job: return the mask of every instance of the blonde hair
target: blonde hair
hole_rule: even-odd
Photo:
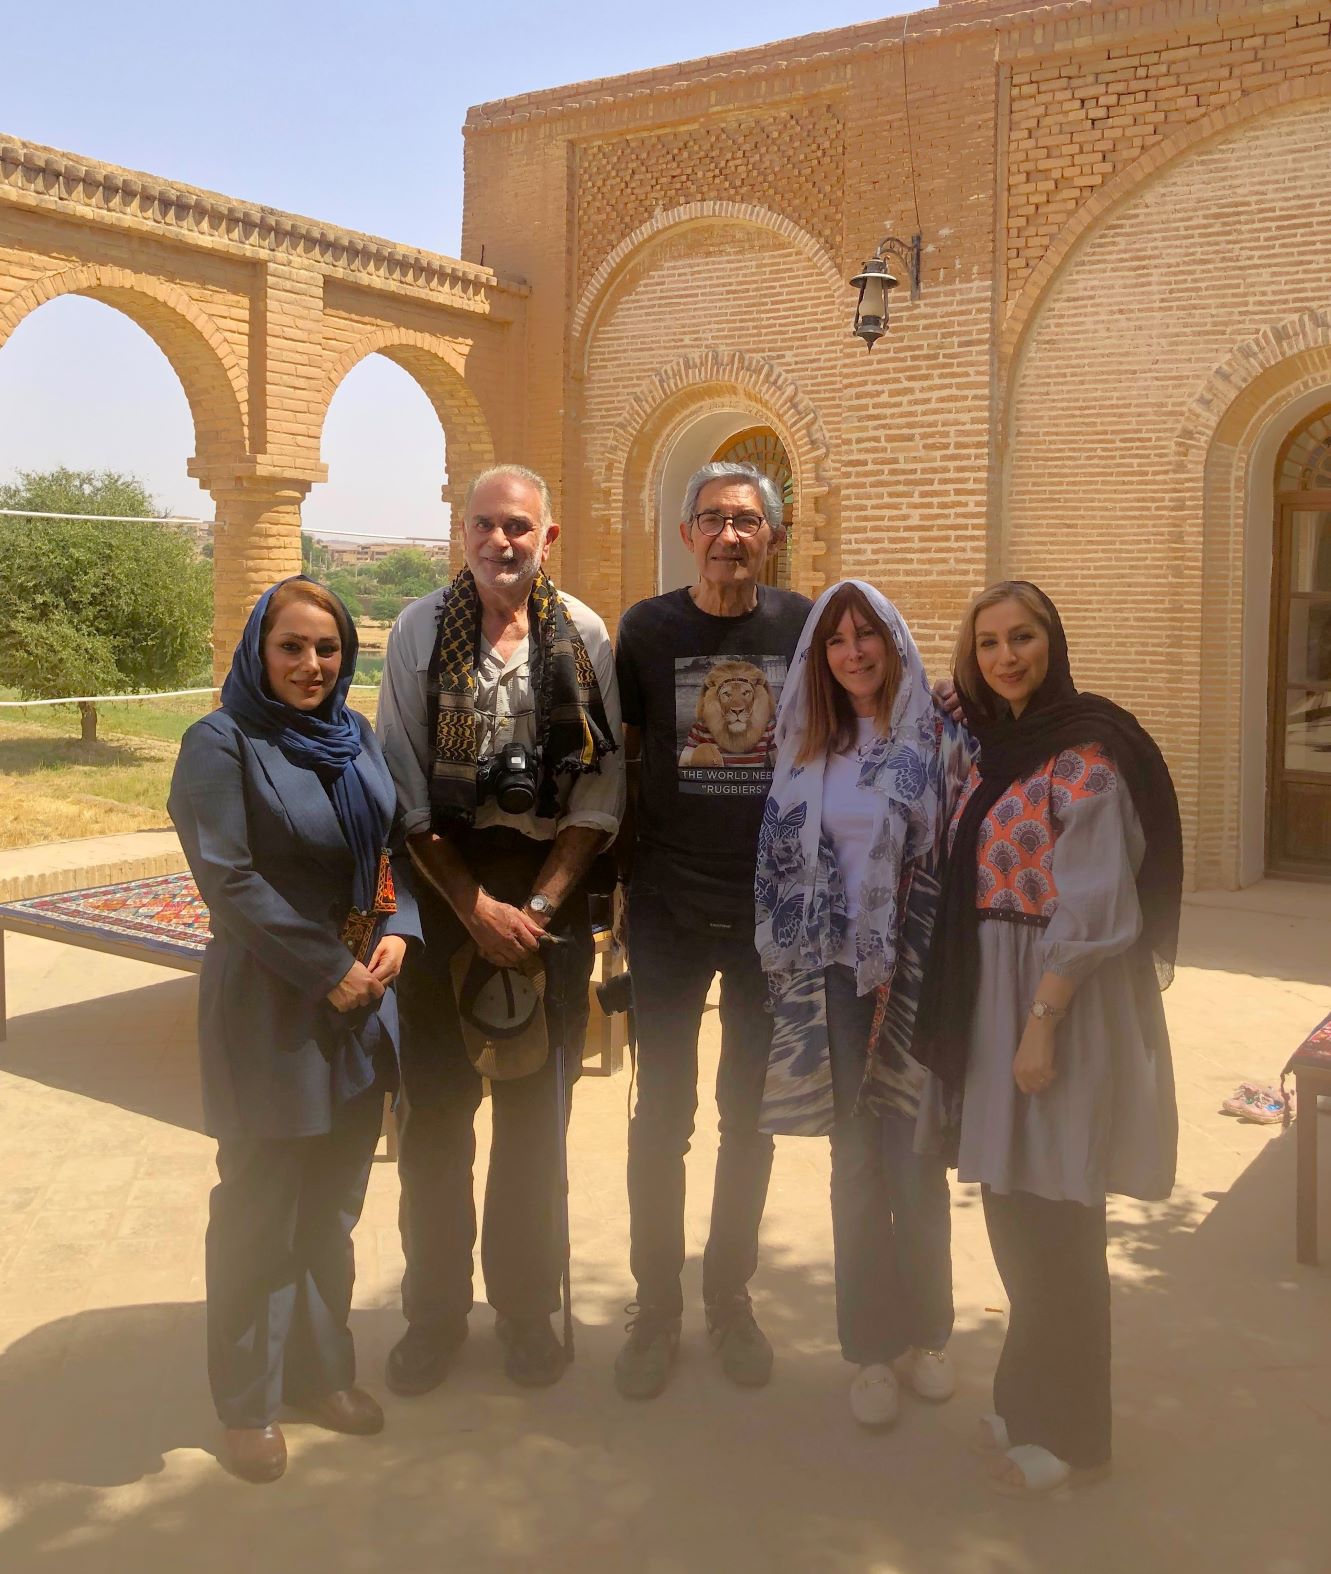
[[[967,715],[978,720],[994,720],[1000,713],[999,706],[1004,704],[981,676],[976,652],[975,623],[980,613],[1007,600],[1016,600],[1049,635],[1052,631],[1046,607],[1031,585],[1023,581],[1003,581],[987,588],[974,597],[963,618],[955,642],[952,659],[953,680],[962,700]]]
[[[890,734],[894,702],[901,678],[901,661],[893,634],[856,585],[846,582],[832,594],[814,629],[809,648],[809,688],[802,739],[796,760],[800,765],[849,748],[856,736],[856,717],[846,692],[831,672],[826,653],[827,644],[847,611],[869,623],[884,639],[887,669],[873,720],[881,736]]]

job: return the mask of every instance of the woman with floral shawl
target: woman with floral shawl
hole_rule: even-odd
[[[966,736],[936,708],[915,643],[895,606],[864,581],[847,580],[826,590],[810,613],[782,693],[776,729],[776,762],[759,841],[756,881],[757,943],[775,1018],[762,1125],[778,1134],[831,1135],[833,1228],[838,1327],[843,1356],[859,1368],[850,1392],[851,1413],[863,1426],[886,1427],[898,1416],[898,1375],[926,1399],[947,1400],[956,1383],[945,1349],[953,1324],[948,1186],[943,1155],[915,1152],[915,1129],[924,1072],[906,1053],[938,891],[937,867],[947,799],[970,762]]]

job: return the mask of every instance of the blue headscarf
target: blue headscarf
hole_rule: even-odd
[[[221,689],[221,708],[273,740],[293,765],[312,770],[325,786],[355,861],[352,901],[363,912],[370,911],[375,896],[381,847],[379,822],[355,762],[362,749],[358,721],[345,705],[358,657],[358,639],[352,619],[342,606],[344,635],[341,667],[334,691],[313,711],[302,711],[273,697],[266,682],[261,636],[262,622],[274,594],[286,583],[314,584],[306,575],[295,575],[269,588],[254,606],[233,656],[231,669]]]

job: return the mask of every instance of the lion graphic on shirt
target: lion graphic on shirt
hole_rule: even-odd
[[[715,663],[706,676],[696,705],[696,720],[687,737],[678,763],[682,767],[702,768],[729,765],[768,765],[772,764],[775,703],[768,681],[761,668],[747,661],[727,660]]]

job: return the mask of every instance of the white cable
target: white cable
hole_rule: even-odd
[[[127,522],[188,525],[215,528],[219,526],[225,528],[225,522],[180,516],[112,516],[49,512],[15,509],[0,509],[0,517],[47,519],[81,522]],[[428,535],[402,535],[328,529],[309,530],[302,527],[302,534],[309,535],[317,541],[326,536],[363,541],[397,541],[428,544],[442,548],[448,546],[448,538]]]
[[[206,688],[195,688],[172,691],[153,691],[125,694],[109,694],[97,696],[75,696],[41,699],[0,701],[0,709],[79,704],[107,704],[156,699],[217,694],[221,689],[215,686]],[[379,685],[354,683],[349,686],[353,691],[357,689],[378,691]]]

